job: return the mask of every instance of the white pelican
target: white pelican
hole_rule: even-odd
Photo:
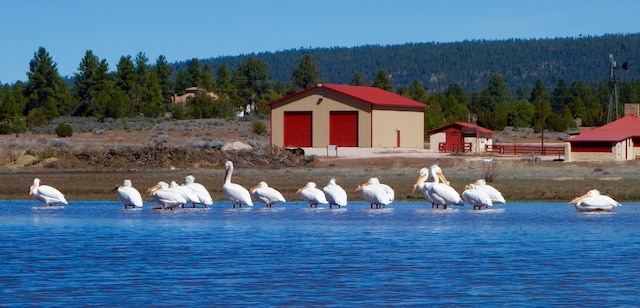
[[[326,198],[324,192],[316,187],[316,183],[312,182],[308,182],[305,186],[298,189],[295,193],[300,193],[303,199],[308,203],[310,207],[317,207],[318,204],[324,204],[328,203]]]
[[[132,186],[131,180],[125,179],[122,185],[117,186],[112,190],[117,190],[118,199],[123,203],[125,209],[131,206],[132,208],[137,207],[143,207],[143,200],[138,190]]]
[[[234,167],[232,161],[227,161],[225,164],[225,178],[223,186],[223,192],[226,197],[231,201],[234,208],[237,204],[240,208],[243,205],[253,206],[253,204],[249,191],[245,188],[238,184],[231,182],[231,179]]]
[[[412,194],[418,189],[426,200],[432,204],[432,209],[434,206],[434,202],[431,198],[428,192],[431,187],[433,183],[434,182],[427,182],[427,181],[429,177],[429,168],[421,168],[420,172],[415,184],[414,183]]]
[[[326,199],[329,204],[330,208],[335,205],[339,207],[339,208],[343,206],[347,206],[347,194],[345,190],[341,186],[337,184],[333,177],[323,189]]]
[[[169,184],[169,189],[181,195],[186,201],[186,203],[192,204],[192,207],[195,207],[195,204],[200,203],[200,200],[197,194],[192,190],[184,186],[182,186],[178,185],[175,181],[171,181]],[[182,204],[181,207],[184,207],[184,204]]]
[[[45,203],[46,206],[51,206],[61,204],[68,204],[68,203],[64,196],[60,191],[53,187],[46,185],[40,185],[40,179],[35,177],[33,184],[30,188],[29,194],[34,196],[38,200]]]
[[[444,176],[440,167],[434,164],[430,169],[430,173],[434,180],[434,182],[431,186],[428,191],[429,195],[437,208],[441,204],[445,210],[448,205],[458,205],[462,206],[464,203],[459,194],[453,187],[449,186],[449,183]],[[444,183],[440,183],[441,180]]]
[[[485,191],[489,196],[494,204],[505,204],[506,202],[505,198],[502,196],[501,192],[494,188],[494,187],[485,183],[487,182],[483,179],[479,179],[473,184],[475,184],[477,189],[480,189]]]
[[[190,189],[195,192],[198,197],[199,201],[198,203],[203,205],[206,208],[213,204],[213,200],[210,194],[206,188],[202,184],[195,182],[195,177],[191,175],[187,175],[183,184],[186,187]],[[195,204],[192,205],[195,207]]]
[[[151,195],[153,199],[159,206],[159,208],[166,209],[172,209],[188,202],[182,195],[177,192],[173,190],[169,189],[169,185],[165,182],[161,181],[155,185],[147,189],[147,193]]]
[[[394,190],[386,184],[381,184],[378,178],[370,178],[365,184],[360,185],[356,188],[356,192],[361,190],[363,197],[366,201],[370,203],[370,209],[375,205],[376,208],[383,208],[387,205],[393,202],[394,198]]]
[[[267,183],[262,180],[258,185],[250,189],[250,192],[256,202],[259,202],[265,204],[265,206],[270,208],[274,204],[281,202],[286,202],[286,200],[282,194],[277,190],[271,187],[269,187]]]
[[[474,184],[470,184],[465,187],[465,189],[462,193],[463,200],[473,206],[474,209],[478,209],[487,208],[493,205],[490,195],[486,191],[482,189],[478,188],[478,186]]]
[[[622,205],[610,197],[605,195],[601,195],[598,190],[593,189],[589,191],[585,194],[581,196],[575,198],[567,204],[575,204],[576,210],[580,212],[599,211],[610,211],[619,206]]]

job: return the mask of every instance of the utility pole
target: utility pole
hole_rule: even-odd
[[[607,117],[607,123],[610,123],[612,120],[612,110],[615,105],[615,120],[619,119],[619,107],[617,85],[616,72],[617,64],[614,59],[612,54],[609,55],[610,61],[610,84],[611,90],[609,100],[608,112]],[[623,63],[623,69],[625,66]]]
[[[544,113],[544,90],[541,95],[541,156],[545,155],[544,154],[544,133],[545,127],[544,122],[545,124]]]

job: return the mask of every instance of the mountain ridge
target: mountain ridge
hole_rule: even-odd
[[[576,81],[595,83],[609,80],[610,53],[618,63],[627,62],[629,69],[618,73],[618,81],[640,80],[640,71],[635,68],[632,56],[640,53],[640,33],[624,34],[607,34],[600,36],[587,36],[574,38],[532,39],[478,40],[442,43],[434,42],[391,45],[366,45],[354,47],[326,47],[293,49],[273,52],[264,52],[200,59],[201,64],[207,63],[215,70],[224,62],[231,71],[251,57],[264,61],[268,66],[274,81],[287,83],[294,68],[305,54],[310,54],[316,62],[320,76],[327,83],[348,84],[356,73],[360,73],[366,82],[371,82],[379,70],[385,71],[396,89],[407,87],[415,80],[420,80],[430,93],[442,92],[451,84],[457,84],[469,91],[477,91],[485,87],[492,75],[502,75],[508,88],[515,92],[518,88],[531,89],[539,78],[548,87],[553,86],[562,78],[568,83]],[[188,61],[172,63],[175,69],[186,69]]]

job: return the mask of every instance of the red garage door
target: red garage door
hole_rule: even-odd
[[[312,147],[312,112],[284,112],[284,147]]]
[[[330,144],[345,147],[358,147],[358,111],[353,111],[343,112],[339,111],[330,112]]]

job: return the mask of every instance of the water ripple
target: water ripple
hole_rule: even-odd
[[[305,203],[289,202],[270,209],[259,206],[237,209],[226,203],[219,203],[208,209],[179,209],[172,211],[154,211],[149,209],[125,210],[116,202],[75,202],[63,207],[44,208],[31,201],[1,201],[0,206],[1,257],[0,278],[0,305],[13,307],[102,305],[195,307],[240,305],[281,306],[489,306],[629,306],[638,302],[639,267],[635,259],[640,243],[635,233],[640,216],[638,204],[626,204],[614,213],[593,215],[578,213],[563,203],[513,203],[480,211],[465,207],[442,210],[420,202],[396,202],[384,209],[370,209],[368,204],[356,202],[340,209],[308,208]]]

